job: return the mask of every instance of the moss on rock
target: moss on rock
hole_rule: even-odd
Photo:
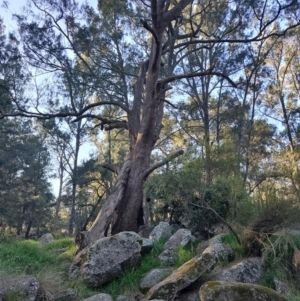
[[[178,292],[188,286],[199,278],[212,270],[216,264],[216,258],[211,254],[207,253],[199,256],[194,257],[172,273],[172,274],[162,281],[150,289],[147,295],[146,294],[145,300],[158,299],[162,299],[169,300],[173,299]]]
[[[201,301],[222,301],[226,300],[235,301],[241,301],[239,300],[248,301],[258,300],[261,301],[285,301],[285,298],[280,295],[275,291],[269,288],[262,286],[254,284],[242,283],[222,281],[209,281],[204,284],[201,288],[199,293]]]

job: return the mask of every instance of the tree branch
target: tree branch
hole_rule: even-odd
[[[178,151],[172,154],[167,157],[162,161],[152,166],[145,170],[143,174],[143,178],[145,179],[156,169],[166,164],[172,160],[184,154],[184,151],[182,150],[178,150]]]
[[[104,164],[100,164],[100,167],[102,167],[115,173],[118,175],[120,170],[120,167],[113,164],[107,163],[102,163]]]
[[[155,40],[157,45],[159,45],[159,40],[157,35],[153,28],[150,26],[149,25],[145,20],[141,19],[140,20],[140,21],[145,29],[147,29],[153,36]]]
[[[237,88],[237,86],[228,76],[223,73],[209,70],[205,70],[207,71],[199,72],[194,72],[186,74],[177,75],[173,76],[160,80],[159,80],[158,84],[159,82],[162,86],[170,82],[181,79],[188,78],[212,75],[220,76],[226,79],[233,87]]]
[[[225,219],[224,219],[211,207],[207,204],[205,205],[207,206],[203,206],[190,202],[191,205],[201,208],[209,210],[213,212],[223,223],[227,225],[230,230],[236,238],[238,243],[239,243],[240,246],[241,244],[241,242],[237,235],[231,226],[227,223]]]

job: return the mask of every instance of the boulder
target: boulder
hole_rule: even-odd
[[[47,233],[41,236],[39,245],[42,247],[43,246],[54,240],[54,238],[52,234],[51,233]]]
[[[83,300],[81,301],[113,301],[112,297],[110,295],[103,293],[99,293],[101,294],[98,294]]]
[[[234,251],[228,246],[222,243],[215,243],[210,245],[203,251],[202,255],[207,253],[212,255],[218,260],[227,261],[231,261],[234,259],[235,255]]]
[[[0,300],[5,300],[10,299],[8,300],[29,301],[35,301],[37,297],[39,289],[40,289],[40,285],[38,281],[35,277],[25,275],[20,277],[9,277],[0,279]]]
[[[263,272],[263,262],[261,257],[255,257],[251,258],[247,258],[240,261],[219,271],[214,271],[205,278],[205,281],[211,280],[226,281],[232,281],[244,283],[249,283],[258,284]]]
[[[179,247],[180,246],[184,246],[190,243],[190,242],[194,242],[196,238],[192,235],[190,230],[186,229],[180,229],[176,231],[165,244],[164,247],[165,251],[167,249],[175,249]]]
[[[202,255],[194,257],[176,270],[169,276],[165,279],[150,289],[144,300],[162,299],[167,300],[173,300],[177,293],[188,286],[199,278],[212,270],[217,262],[214,255],[207,253]]]
[[[170,268],[166,268],[162,269],[153,269],[146,274],[143,278],[140,283],[140,289],[142,293],[145,293],[149,291],[149,289],[150,289],[158,283],[160,282],[172,273],[174,269]]]
[[[153,243],[154,242],[150,239],[144,238],[135,232],[131,231],[126,231],[118,234],[117,235],[118,237],[122,239],[135,241],[139,243],[141,247],[141,254],[147,253],[148,252],[152,249]]]
[[[176,249],[166,249],[168,250],[164,250],[158,257],[159,260],[161,264],[167,266],[171,266],[175,264],[176,260]]]
[[[160,222],[151,232],[149,236],[150,239],[155,240],[159,240],[163,238],[167,238],[167,239],[171,237],[172,233],[172,227],[168,224],[170,223],[164,222]]]
[[[201,288],[199,293],[201,301],[223,301],[227,300],[234,301],[252,301],[256,300],[265,301],[285,301],[285,299],[275,291],[269,288],[262,286],[254,284],[242,283],[222,281],[209,281],[204,284]]]
[[[106,237],[98,240],[77,254],[74,259],[69,272],[69,278],[72,280],[78,278],[82,278],[87,285],[93,287],[98,287],[120,276],[125,269],[134,267],[141,261],[141,247],[143,240],[142,238],[136,240],[136,235],[134,235],[130,238],[130,233],[124,234],[120,233],[110,237]]]
[[[148,293],[145,298],[147,300],[151,300],[154,298],[160,298],[168,300],[172,300],[177,294],[179,292],[193,283],[201,277],[203,277],[209,273],[215,267],[216,263],[220,260],[230,261],[234,259],[234,253],[232,249],[228,246],[220,242],[221,240],[221,236],[211,240],[210,241],[207,248],[203,251],[201,255],[196,256],[176,270],[168,277],[150,289]]]
[[[139,235],[144,238],[149,238],[150,233],[151,233],[154,228],[154,226],[148,225],[141,225],[143,226],[139,226],[138,232],[138,236]]]
[[[196,250],[197,254],[202,254],[203,251],[210,246],[215,245],[213,244],[218,244],[222,243],[223,238],[225,234],[223,233],[218,235],[217,235],[208,240],[202,241],[201,241]]]

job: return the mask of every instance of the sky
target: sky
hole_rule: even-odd
[[[22,7],[27,5],[28,0],[12,0],[8,1],[5,1],[8,5],[4,5],[2,0],[0,3],[0,17],[3,18],[5,27],[7,32],[15,30],[17,27],[15,22],[12,18],[12,15],[16,13],[20,13]],[[90,158],[90,153],[96,150],[95,149],[94,145],[88,142],[82,145],[80,149],[79,156],[79,163],[86,159]],[[59,179],[51,179],[50,181],[52,185],[52,191],[57,198],[58,195],[59,183]],[[87,0],[87,3],[95,8],[96,8],[98,0]],[[86,3],[82,0],[78,0],[79,3]]]

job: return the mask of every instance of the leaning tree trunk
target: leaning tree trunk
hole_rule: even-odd
[[[162,122],[165,97],[165,93],[169,89],[168,84],[171,80],[167,79],[161,80],[159,78],[161,67],[161,60],[163,45],[163,40],[165,28],[171,24],[192,0],[182,0],[170,9],[170,1],[156,0],[151,2],[151,25],[145,20],[141,20],[142,25],[152,34],[152,42],[150,55],[148,60],[142,64],[134,88],[134,94],[132,107],[128,112],[128,127],[130,142],[130,149],[126,160],[118,175],[116,182],[112,190],[91,228],[87,231],[79,233],[75,239],[78,250],[82,249],[90,243],[106,235],[108,227],[112,222],[112,234],[126,230],[137,231],[142,204],[143,196],[143,183],[151,172],[183,153],[181,150],[151,167],[150,162],[151,153],[159,137],[162,126]]]

